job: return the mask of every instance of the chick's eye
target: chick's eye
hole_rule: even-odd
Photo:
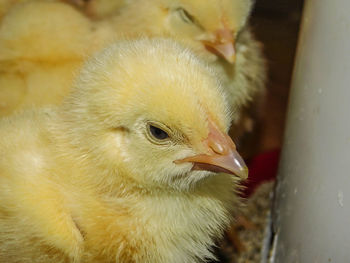
[[[181,8],[178,8],[177,10],[182,20],[187,23],[194,23],[194,17],[188,13],[185,9]]]
[[[153,136],[157,139],[160,140],[164,140],[168,138],[169,138],[169,136],[166,132],[159,128],[152,125],[151,126],[150,124],[149,129],[152,135]]]

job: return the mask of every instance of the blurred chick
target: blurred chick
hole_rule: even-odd
[[[0,116],[8,115],[16,110],[34,105],[59,104],[69,91],[75,73],[79,68],[85,57],[104,44],[104,36],[110,36],[112,33],[104,33],[105,28],[96,27],[90,20],[70,5],[56,1],[28,1],[12,6],[1,21],[0,28]]]
[[[231,121],[225,95],[220,86],[214,73],[190,52],[172,41],[162,39],[144,40],[114,44],[88,61],[75,82],[73,91],[59,107],[26,112],[0,120],[0,262],[85,262],[193,262],[213,258],[211,247],[230,221],[230,212],[238,202],[235,190],[240,178],[246,178],[247,170],[227,132]]]
[[[240,117],[238,113],[252,107],[259,111],[261,102],[264,98],[266,74],[266,66],[261,45],[253,36],[247,22],[252,8],[252,0],[210,0],[206,1],[196,0],[114,0],[113,2],[123,2],[124,6],[114,17],[105,19],[107,23],[111,20],[116,32],[130,36],[146,35],[151,36],[170,36],[182,39],[212,66],[217,70],[223,79],[225,89],[229,94],[228,99],[232,110],[237,112],[236,117]],[[91,0],[96,4],[103,6],[104,0]]]
[[[29,1],[27,0],[0,0],[0,19],[2,18],[11,7],[17,3],[21,2],[22,1]]]

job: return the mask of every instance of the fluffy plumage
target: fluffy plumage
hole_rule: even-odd
[[[14,6],[19,3],[29,2],[34,0],[0,0],[0,21],[4,15]],[[85,5],[84,0],[56,0],[58,1],[65,2],[69,4],[78,8],[83,8]],[[97,10],[103,9],[98,6],[101,6],[102,8],[102,3],[99,3],[100,0],[99,0],[97,4],[95,3],[92,7]],[[122,6],[120,5],[114,5],[114,12],[117,7]],[[108,6],[111,8],[112,6],[113,5]],[[101,15],[106,13],[102,13],[101,11]],[[52,1],[50,0],[44,0],[47,1]]]
[[[230,220],[230,212],[238,202],[234,192],[239,178],[233,174],[246,177],[246,169],[227,133],[231,119],[225,97],[214,73],[188,51],[169,40],[158,39],[119,43],[112,46],[88,61],[74,85],[74,90],[60,107],[29,111],[0,120],[0,262],[7,262],[166,262],[196,262],[214,257],[209,250]],[[228,173],[217,174],[221,169]]]
[[[78,11],[68,4],[56,1],[44,1],[27,0],[11,7],[1,21],[0,28],[0,115],[8,115],[16,110],[36,105],[59,104],[69,91],[74,75],[80,67],[85,58],[104,44],[104,39],[111,34],[104,34],[104,28],[100,28]]]
[[[28,1],[26,0],[0,0],[0,19],[2,18],[5,13],[6,15],[6,13],[11,7],[19,2],[24,1]]]

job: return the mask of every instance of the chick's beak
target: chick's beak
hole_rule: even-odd
[[[228,29],[224,28],[224,29],[217,30],[215,33],[216,37],[214,41],[203,41],[204,44],[208,50],[221,56],[227,60],[228,62],[233,63],[235,62],[235,58],[236,52],[235,54],[234,40],[232,32]]]
[[[201,154],[193,156],[178,160],[173,163],[178,164],[189,162],[193,163],[192,170],[203,170],[215,172],[217,173],[220,172],[226,173],[238,176],[242,179],[247,179],[248,175],[248,169],[244,162],[242,158],[236,150],[236,146],[232,140],[228,135],[221,132],[219,130],[212,122],[209,122],[209,133],[208,137],[204,141],[204,143],[208,149],[209,153],[207,154]]]

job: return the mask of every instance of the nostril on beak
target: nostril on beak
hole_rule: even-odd
[[[213,141],[212,141],[209,146],[210,146],[210,147],[214,152],[215,153],[222,155],[226,153],[227,153],[227,147],[225,147],[221,144],[217,142]]]

